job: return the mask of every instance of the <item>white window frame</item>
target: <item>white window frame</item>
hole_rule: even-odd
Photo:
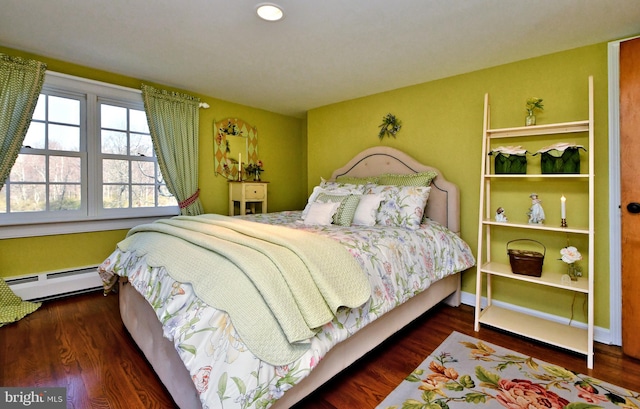
[[[147,208],[113,209],[102,209],[102,188],[89,189],[90,194],[86,195],[86,208],[79,211],[62,212],[40,217],[34,222],[31,213],[0,214],[0,239],[112,230],[127,229],[142,223],[179,214],[178,206]],[[43,89],[64,93],[81,94],[86,96],[86,114],[81,120],[86,122],[81,125],[86,131],[86,137],[81,135],[81,155],[88,155],[88,160],[83,162],[83,189],[90,185],[102,185],[102,168],[100,160],[101,150],[100,143],[99,100],[107,103],[116,102],[129,108],[144,109],[141,91],[134,89],[59,73],[47,71]],[[86,142],[86,153],[82,148]]]

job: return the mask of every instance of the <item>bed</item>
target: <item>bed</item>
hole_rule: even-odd
[[[259,358],[242,342],[225,312],[207,307],[188,284],[172,281],[164,267],[150,264],[145,254],[117,249],[98,269],[107,289],[117,279],[121,318],[125,326],[179,407],[184,408],[209,407],[270,407],[278,409],[291,407],[341,371],[436,304],[443,302],[456,306],[460,303],[460,272],[473,266],[475,261],[469,248],[459,237],[459,191],[438,170],[420,163],[405,153],[392,148],[374,147],[359,153],[344,166],[336,170],[322,186],[336,186],[336,180],[351,181],[355,178],[364,179],[382,174],[413,175],[435,172],[436,176],[430,183],[427,203],[418,228],[390,227],[394,233],[387,233],[384,226],[310,226],[300,222],[301,212],[296,211],[233,217],[243,222],[281,224],[307,233],[328,235],[337,242],[350,242],[349,255],[363,257],[354,247],[370,248],[370,244],[357,245],[360,236],[367,240],[379,233],[381,242],[394,235],[404,241],[397,248],[413,248],[422,244],[411,244],[407,240],[426,242],[441,241],[451,248],[438,248],[437,252],[446,254],[447,260],[434,262],[431,255],[416,257],[411,266],[396,268],[397,260],[387,261],[384,267],[376,266],[378,255],[365,255],[366,261],[357,260],[368,269],[402,269],[403,278],[394,278],[399,283],[406,284],[407,288],[394,288],[381,295],[386,286],[397,285],[378,282],[375,288],[371,280],[372,295],[361,307],[337,309],[335,319],[327,323],[309,340],[301,343],[308,349],[298,359],[287,364],[270,364]],[[421,275],[414,272],[422,267],[439,271]],[[390,307],[378,301],[378,296],[387,300]],[[192,327],[180,333],[176,328]],[[398,299],[389,299],[394,290]],[[187,312],[187,304],[197,306]],[[425,235],[416,239],[411,238],[414,234]],[[202,359],[211,359],[210,365]],[[206,326],[198,327],[205,320]]]

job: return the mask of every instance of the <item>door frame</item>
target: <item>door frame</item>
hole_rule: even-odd
[[[620,43],[640,37],[639,36],[609,42],[608,47],[608,101],[609,109],[608,113],[609,131],[609,218],[610,222],[609,229],[609,237],[610,241],[609,252],[610,290],[609,300],[610,316],[610,344],[621,346],[622,342],[622,313],[621,258],[622,254],[621,243],[621,201],[620,172],[620,108],[619,99],[620,95],[619,82],[619,67]]]

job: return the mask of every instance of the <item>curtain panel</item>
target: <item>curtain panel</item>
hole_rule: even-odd
[[[42,62],[24,59],[19,57],[13,57],[0,53],[0,189],[2,189],[17,158],[30,124],[44,81],[47,65]]]
[[[198,173],[199,98],[164,90],[159,90],[147,85],[143,84],[142,89],[143,99],[151,136],[161,172],[166,182],[168,190],[175,196],[179,203],[180,210],[182,215],[198,215],[203,213],[202,203],[199,199]]]

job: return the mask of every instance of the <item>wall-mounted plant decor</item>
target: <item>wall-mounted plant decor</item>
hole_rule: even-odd
[[[258,136],[257,129],[251,125],[237,118],[227,118],[220,121],[214,121],[213,128],[214,132],[214,170],[216,175],[221,175],[230,180],[238,180],[238,172],[241,168],[242,164],[256,164],[258,160]]]
[[[400,120],[396,118],[396,116],[390,113],[383,117],[383,123],[379,126],[380,130],[378,136],[381,141],[385,136],[391,137],[392,136],[395,138],[400,129],[402,125]]]

